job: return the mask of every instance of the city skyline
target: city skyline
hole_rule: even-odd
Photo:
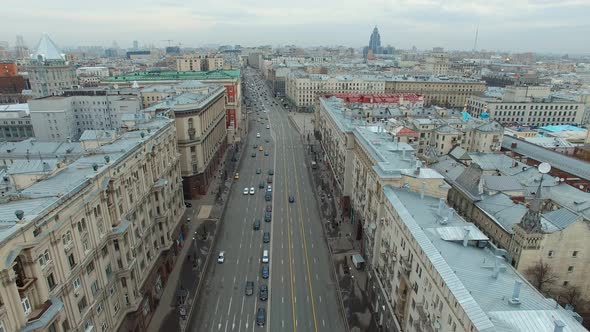
[[[140,45],[151,44],[160,47],[168,46],[167,39],[173,39],[172,44],[197,47],[208,44],[239,44],[243,46],[294,44],[299,46],[340,45],[355,47],[366,46],[367,34],[377,25],[382,36],[381,44],[403,49],[411,48],[428,49],[438,46],[451,50],[472,50],[476,28],[479,26],[478,49],[524,52],[585,54],[590,53],[590,46],[580,42],[578,37],[590,33],[590,26],[583,18],[590,8],[590,4],[580,0],[571,0],[554,3],[543,1],[500,1],[493,3],[478,1],[466,3],[455,0],[442,4],[427,0],[400,0],[390,3],[374,0],[362,4],[332,1],[323,2],[318,9],[317,3],[309,1],[298,2],[296,6],[288,4],[277,4],[268,0],[252,1],[245,3],[217,3],[207,0],[197,6],[174,0],[151,1],[146,3],[133,0],[123,4],[110,0],[106,0],[100,8],[64,0],[53,1],[49,4],[37,2],[31,6],[10,0],[0,15],[0,19],[6,26],[0,33],[0,40],[7,41],[13,46],[17,34],[23,35],[28,48],[34,47],[41,33],[48,32],[60,47],[83,46],[110,46],[115,39],[122,48],[130,47],[133,40],[140,40]],[[28,24],[22,25],[22,13],[28,13]]]

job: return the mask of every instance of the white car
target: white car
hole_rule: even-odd
[[[226,252],[222,251],[220,252],[219,252],[218,256],[217,261],[219,264],[224,263],[225,257],[225,253]]]
[[[268,185],[267,190],[267,192],[272,192],[272,188],[271,185]]]
[[[248,195],[249,193],[249,189],[248,188],[244,188],[243,193],[244,195]]]
[[[270,125],[268,125],[267,124],[266,129],[270,129]]]
[[[261,136],[260,133],[257,133],[256,136],[258,138],[262,137]]]
[[[256,194],[255,193],[255,189],[256,188],[252,187],[249,189],[249,194],[252,195]]]

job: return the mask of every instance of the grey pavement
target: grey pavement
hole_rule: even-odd
[[[327,242],[323,233],[319,209],[310,178],[310,171],[305,157],[306,149],[301,136],[292,126],[286,111],[275,104],[271,96],[254,106],[259,112],[249,114],[249,133],[244,144],[244,155],[239,167],[240,178],[236,180],[228,196],[228,207],[219,227],[213,252],[226,251],[226,261],[222,265],[210,261],[199,297],[194,305],[196,314],[192,314],[189,331],[248,331],[256,329],[255,315],[258,308],[265,308],[267,312],[265,330],[270,331],[345,331],[344,319],[338,298],[337,281],[331,264]],[[245,296],[244,291],[245,281],[254,281],[257,294],[260,284],[267,284],[270,292],[269,301],[260,301],[257,295]],[[273,168],[272,202],[265,201],[264,193],[258,189],[258,183],[267,180],[268,168]],[[270,249],[270,279],[263,279],[259,271],[263,265],[259,259],[264,248]],[[261,231],[254,231],[251,226],[255,219],[263,220],[265,207],[272,206],[272,222],[262,221]],[[267,87],[251,89],[252,75],[245,74],[246,94],[258,94]],[[271,232],[271,241],[268,245],[261,241],[263,232]],[[244,187],[255,187],[255,195],[243,195]],[[263,153],[252,147],[262,145],[270,155],[265,157]],[[288,196],[293,196],[296,202],[288,203]],[[263,174],[256,174],[256,168],[261,168]],[[257,138],[255,133],[260,133],[261,137]]]

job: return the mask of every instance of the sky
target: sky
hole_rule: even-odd
[[[474,47],[475,31],[479,27],[477,49],[500,50],[519,52],[528,51],[548,53],[590,54],[590,0],[320,0],[243,0],[237,1],[215,0],[28,0],[2,0],[0,15],[0,41],[7,41],[14,46],[17,33],[23,36],[28,47],[34,47],[42,33],[48,33],[60,47],[101,45],[109,46],[115,41],[123,48],[131,47],[133,40],[138,40],[140,45],[152,44],[161,47],[168,45],[167,39],[173,39],[172,44],[184,46],[198,46],[207,44],[252,46],[261,45],[284,45],[293,44],[301,46],[336,45],[359,47],[366,46],[374,25],[379,28],[382,45],[405,49],[415,46],[421,50],[439,46],[454,50],[470,50]]]

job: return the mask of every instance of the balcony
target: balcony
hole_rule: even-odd
[[[412,265],[407,256],[406,257],[402,257],[401,262],[402,269],[401,269],[403,273],[401,274],[404,274],[409,278],[411,272],[412,266]]]
[[[420,331],[432,332],[436,332],[435,331],[432,326],[432,321],[430,317],[430,314],[426,312],[426,308],[424,308],[424,303],[417,303],[416,305],[416,309],[418,313],[418,318],[415,322],[415,327]]]
[[[33,278],[25,277],[20,284],[20,286],[18,282],[17,284],[17,287],[19,294],[23,294],[24,293],[33,285],[36,280],[36,278]]]

